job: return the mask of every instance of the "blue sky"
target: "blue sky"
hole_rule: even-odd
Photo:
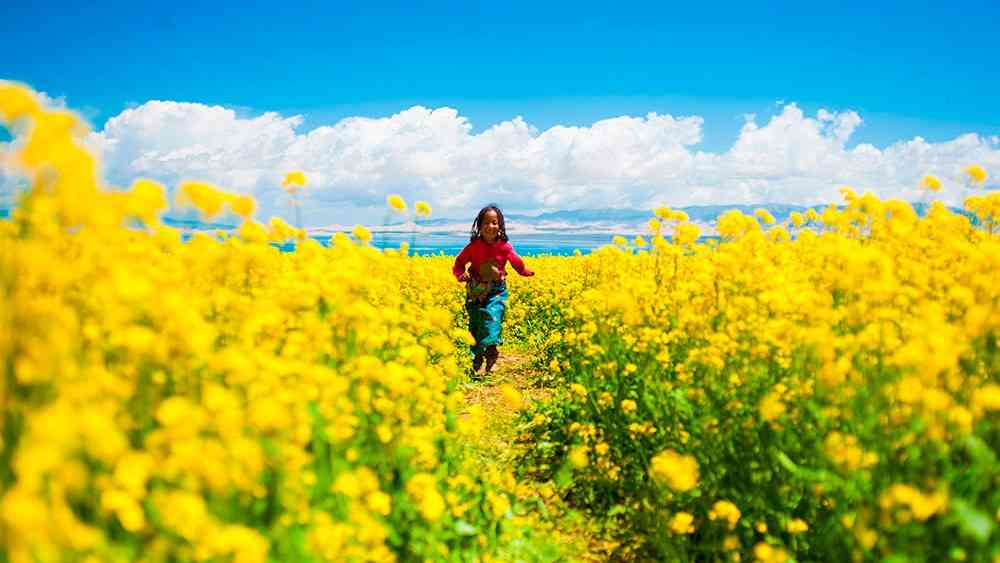
[[[851,108],[869,117],[857,136],[880,144],[920,129],[927,138],[942,138],[967,130],[1000,130],[1000,112],[993,102],[1000,89],[998,46],[1000,2],[984,2],[725,3],[707,2],[616,4],[601,2],[353,2],[28,2],[6,1],[0,24],[4,76],[21,80],[88,110],[96,125],[130,104],[164,98],[315,115],[309,122],[321,123],[360,113],[386,114],[414,104],[458,106],[478,127],[519,114],[540,126],[589,123],[598,118],[652,111],[730,118],[718,128],[735,132],[734,114],[767,111],[770,101],[796,101],[805,107]]]
[[[0,9],[0,77],[23,81],[83,112],[99,131],[109,118],[154,99],[225,106],[248,118],[269,111],[302,117],[299,133],[352,116],[387,117],[415,105],[454,108],[472,123],[472,135],[519,115],[540,133],[558,125],[587,127],[599,120],[624,115],[701,116],[700,141],[692,149],[722,153],[734,144],[749,113],[763,125],[794,103],[809,117],[820,110],[857,112],[864,121],[852,131],[845,148],[868,142],[880,148],[918,135],[935,144],[964,134],[1000,135],[1000,113],[995,103],[1000,86],[997,44],[1000,2],[713,3],[505,2],[238,2],[51,2],[8,0]]]

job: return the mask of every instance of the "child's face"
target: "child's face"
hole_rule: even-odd
[[[491,243],[496,240],[499,232],[499,218],[497,213],[493,210],[488,210],[484,215],[480,228],[480,232],[483,239],[487,242]]]

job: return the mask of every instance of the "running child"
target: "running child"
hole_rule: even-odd
[[[472,226],[470,241],[456,258],[453,268],[453,273],[459,281],[466,283],[466,308],[469,318],[469,329],[476,342],[471,348],[473,355],[473,371],[478,372],[485,358],[485,373],[490,373],[499,355],[497,346],[502,344],[502,325],[508,294],[505,280],[506,274],[505,267],[508,262],[522,276],[533,276],[534,272],[528,269],[509,243],[505,228],[504,216],[498,206],[490,204],[480,210]],[[470,265],[467,273],[466,265]]]

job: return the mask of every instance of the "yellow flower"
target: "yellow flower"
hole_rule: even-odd
[[[669,523],[669,528],[672,533],[677,534],[692,534],[695,530],[693,523],[694,519],[693,515],[687,512],[677,512],[671,519]]]
[[[844,199],[847,203],[852,203],[858,198],[857,194],[853,188],[849,186],[842,186],[839,191]]]
[[[500,518],[507,514],[511,507],[510,501],[506,495],[501,493],[497,493],[493,491],[487,491],[487,501],[490,507],[492,515],[496,518]]]
[[[387,494],[381,491],[376,491],[369,494],[366,498],[366,504],[368,508],[374,512],[383,516],[388,516],[391,511],[391,497]]]
[[[948,495],[942,491],[926,494],[909,485],[896,483],[888,488],[879,498],[879,505],[885,509],[889,509],[895,506],[904,506],[912,512],[913,517],[920,521],[925,521],[932,516],[945,511],[948,505]]]
[[[178,191],[177,200],[178,205],[188,205],[193,206],[200,211],[205,218],[211,218],[219,214],[222,210],[224,204],[228,198],[226,194],[215,186],[204,182],[185,181],[181,183]]]
[[[877,463],[878,459],[877,455],[860,447],[856,436],[833,431],[824,440],[825,451],[833,462],[847,471],[852,471],[873,466]]]
[[[239,195],[232,198],[229,203],[230,207],[235,214],[245,218],[250,218],[253,214],[256,208],[256,202],[252,196],[244,195]]]
[[[727,238],[738,238],[754,231],[760,231],[760,225],[753,217],[745,215],[737,210],[730,210],[723,213],[717,220],[717,230],[720,235]]]
[[[626,399],[621,401],[620,405],[623,412],[627,414],[637,411],[637,405],[635,401],[630,399]]]
[[[655,235],[659,235],[662,228],[662,224],[657,218],[653,218],[648,221],[647,225],[649,230],[651,234]]]
[[[754,215],[760,219],[763,223],[768,225],[774,223],[775,219],[771,213],[767,209],[759,208],[754,211]]]
[[[345,471],[340,474],[332,485],[331,490],[344,495],[350,498],[357,498],[362,494],[361,482],[352,471]]]
[[[129,193],[128,212],[138,217],[148,224],[155,223],[160,214],[168,209],[164,186],[154,181],[145,179],[140,179],[133,182]]]
[[[741,516],[741,512],[735,504],[729,501],[721,500],[715,503],[709,513],[709,520],[722,520],[727,522],[729,529],[733,529]]]
[[[247,242],[266,242],[268,238],[268,233],[259,222],[250,220],[243,222],[238,231],[240,238]]]
[[[628,243],[627,239],[623,236],[619,235],[615,235],[612,239],[613,244],[617,246],[626,247]]]
[[[30,89],[12,82],[6,81],[0,81],[0,115],[4,122],[8,123],[27,115],[34,114],[39,111],[40,107],[36,96]]]
[[[398,212],[404,212],[407,208],[406,202],[401,196],[394,194],[387,196],[387,203],[389,207]]]
[[[442,496],[435,490],[427,493],[419,502],[419,510],[422,516],[429,522],[435,522],[439,520],[446,509],[446,504]]]
[[[286,174],[282,183],[282,185],[288,192],[293,192],[300,188],[304,187],[306,183],[306,177],[302,171],[293,171]]]
[[[700,230],[697,225],[688,223],[677,225],[674,229],[674,241],[680,245],[689,245],[695,242],[700,234]]]
[[[791,534],[797,534],[802,533],[808,530],[809,528],[808,524],[802,519],[796,518],[787,523],[786,530]]]
[[[1000,385],[991,383],[983,386],[973,393],[972,401],[976,408],[985,411],[991,411],[1000,410]]]
[[[569,460],[572,465],[577,468],[583,468],[589,466],[589,459],[586,446],[577,446],[572,449],[569,455]]]
[[[673,450],[664,450],[651,459],[649,470],[649,475],[653,480],[678,492],[684,492],[695,488],[698,483],[699,474],[697,461],[691,456],[681,454]]]
[[[423,201],[416,201],[414,205],[415,212],[418,216],[427,217],[431,215],[432,211],[431,206],[427,202]]]
[[[500,387],[501,394],[507,404],[511,409],[520,410],[524,406],[522,397],[520,393],[513,385],[507,384],[502,384]]]
[[[934,192],[940,191],[942,184],[939,178],[933,175],[925,175],[920,183],[922,187]]]
[[[786,411],[786,407],[779,393],[772,391],[766,395],[759,405],[759,411],[762,419],[769,422],[775,420],[782,416]]]
[[[368,244],[372,238],[372,234],[370,230],[365,227],[361,225],[357,225],[353,228],[352,233],[356,239],[360,241],[363,244]]]
[[[274,242],[283,242],[291,238],[295,238],[296,230],[279,217],[272,217],[269,222],[268,238]]]
[[[162,504],[159,508],[167,527],[174,530],[177,534],[190,541],[201,536],[206,530],[206,524],[211,518],[206,507],[204,500],[201,496],[185,491],[172,491],[163,497]]]
[[[406,490],[408,494],[416,500],[419,512],[428,522],[435,522],[440,519],[446,509],[446,505],[444,499],[439,492],[437,486],[437,482],[433,475],[426,473],[420,473],[413,476],[406,484]]]
[[[790,557],[786,551],[779,547],[773,546],[764,542],[761,542],[755,545],[753,552],[756,559],[759,563],[786,563]]]
[[[970,165],[965,168],[964,171],[973,184],[984,184],[988,177],[986,170],[982,166],[976,165]]]

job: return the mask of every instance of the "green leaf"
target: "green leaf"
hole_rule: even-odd
[[[478,529],[474,526],[467,522],[463,520],[457,520],[455,523],[455,530],[459,535],[466,536],[474,536],[478,534]]]
[[[973,538],[980,543],[987,543],[992,532],[995,526],[991,517],[984,512],[976,508],[970,503],[964,499],[956,498],[951,501],[951,508],[962,533]]]
[[[968,450],[972,458],[975,465],[990,468],[994,467],[997,462],[997,457],[993,450],[979,437],[971,434],[964,436],[963,443]]]
[[[572,467],[569,463],[565,463],[556,474],[554,481],[558,488],[565,488],[573,483],[573,471]]]
[[[606,516],[614,516],[618,514],[622,514],[627,512],[628,510],[626,506],[621,504],[616,504],[609,509]]]

